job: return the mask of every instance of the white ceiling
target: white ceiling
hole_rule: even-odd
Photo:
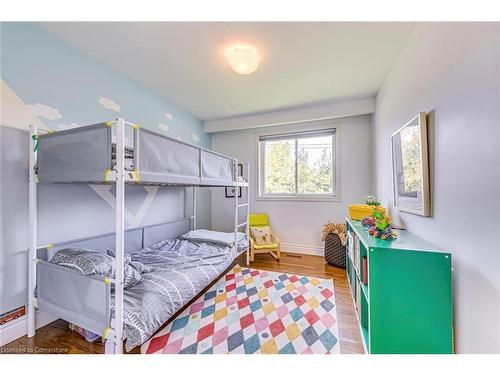
[[[123,23],[41,23],[42,27],[160,94],[171,101],[185,108],[203,121],[271,110],[345,97],[374,95],[379,89],[386,75],[402,48],[413,27],[414,23],[303,23],[287,22],[257,23],[155,23],[145,22]],[[224,57],[224,49],[237,42],[249,43],[257,47],[262,58],[261,66],[255,73],[248,76],[238,75],[230,69]]]

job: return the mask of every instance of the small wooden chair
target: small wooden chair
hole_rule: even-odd
[[[280,255],[280,241],[278,237],[273,233],[271,228],[271,234],[272,244],[266,244],[258,245],[253,237],[251,227],[264,227],[269,226],[270,229],[269,219],[267,214],[249,214],[249,223],[250,231],[249,229],[250,255],[250,261],[253,262],[255,254],[265,253],[269,253],[275,260],[279,261]]]

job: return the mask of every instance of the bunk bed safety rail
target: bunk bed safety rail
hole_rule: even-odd
[[[115,232],[68,241],[64,241],[44,246],[38,247],[37,258],[40,259],[50,261],[53,255],[58,251],[65,248],[83,248],[104,253],[108,250],[112,250],[115,251]],[[125,247],[125,254],[128,254],[143,248],[143,228],[133,228],[125,231],[124,238],[126,246]]]
[[[168,183],[177,183],[189,185],[217,185],[226,186],[231,185],[235,181],[232,169],[232,163],[233,159],[215,152],[174,139],[160,135],[149,130],[142,128],[134,132],[135,169],[140,171],[142,181],[158,181]]]
[[[127,130],[133,132],[132,144],[126,144],[125,157],[126,182],[138,183],[182,185],[231,186],[236,182],[236,176],[233,171],[233,159],[219,153],[166,136],[119,119],[114,121],[85,126],[38,136],[38,152],[39,158],[37,175],[39,182],[96,183],[114,183],[116,179],[116,149],[114,136],[118,133],[117,129],[120,123],[127,125]]]
[[[173,177],[186,183],[199,183],[199,149],[194,146],[179,142],[170,138],[160,136],[155,133],[145,129],[140,129],[138,137],[138,148],[139,152],[138,169],[143,176],[143,180],[147,181],[150,177],[161,174],[165,174]]]
[[[188,218],[174,221],[169,223],[157,225],[146,227],[143,228],[144,234],[144,247],[149,246],[157,242],[167,239],[173,239],[177,238],[186,233],[190,231],[190,219]]]
[[[227,184],[228,181],[237,181],[236,175],[233,169],[233,165],[234,159],[206,150],[201,150],[201,177],[202,183],[208,184],[212,181],[220,181],[221,184]]]
[[[51,182],[98,181],[103,180],[105,171],[111,169],[112,152],[111,148],[112,140],[112,129],[104,123],[67,130],[63,132],[55,132],[43,135],[39,135],[39,146],[37,154],[38,158],[38,182]]]
[[[176,239],[190,230],[190,221],[193,217],[189,217],[151,225],[135,228],[127,229],[124,234],[125,248],[125,254],[129,254],[138,251],[159,241],[167,239]],[[37,247],[37,253],[36,258],[40,260],[49,261],[56,252],[65,248],[84,248],[105,253],[108,249],[115,251],[115,232],[111,232],[98,235],[54,243],[47,244]]]
[[[63,266],[56,265],[39,259],[37,263],[37,303],[39,308],[45,311],[74,324],[81,326],[97,334],[102,335],[104,330],[110,323],[111,286],[102,277],[94,276],[86,276],[76,271]]]

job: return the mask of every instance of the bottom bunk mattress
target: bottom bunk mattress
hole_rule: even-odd
[[[181,239],[161,241],[131,254],[132,261],[139,262],[154,269],[150,272],[143,273],[141,282],[129,287],[124,290],[124,326],[126,341],[126,350],[129,351],[147,340],[172,316],[226,270],[241,252],[245,250],[247,246],[246,240],[239,241],[237,251],[233,246],[229,246],[207,242],[197,242]]]

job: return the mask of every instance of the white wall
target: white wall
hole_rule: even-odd
[[[348,210],[348,205],[354,202],[359,202],[361,197],[369,193],[371,175],[369,158],[371,152],[370,148],[371,126],[370,115],[360,116],[331,120],[339,125],[338,144],[340,148],[340,201],[307,202],[281,201],[264,201],[255,199],[257,190],[257,159],[256,150],[257,134],[264,130],[255,129],[218,133],[212,134],[212,148],[219,152],[234,156],[242,161],[251,163],[251,212],[256,213],[264,212],[269,214],[273,228],[283,243],[283,250],[323,255],[323,244],[321,240],[321,230],[324,223],[329,220],[343,222]],[[222,189],[212,189],[212,229],[232,231],[232,200],[224,198],[224,193]],[[283,132],[296,128],[297,124],[273,127],[273,131],[277,129]],[[308,129],[305,124],[304,130]]]
[[[391,210],[396,222],[400,222],[412,232],[453,253],[455,318],[457,350],[462,353],[500,353],[500,242],[499,231],[500,205],[498,195],[500,179],[500,51],[500,24],[419,24],[378,94],[374,119],[374,159],[373,184],[384,205],[392,206],[390,146],[390,134],[420,111],[430,112],[430,140],[432,217],[428,218]]]
[[[317,121],[327,119],[351,117],[375,113],[376,98],[373,95],[369,97],[346,98],[311,104],[273,111],[213,120],[205,121],[203,126],[205,132],[212,133],[256,128],[289,124],[307,121]]]

